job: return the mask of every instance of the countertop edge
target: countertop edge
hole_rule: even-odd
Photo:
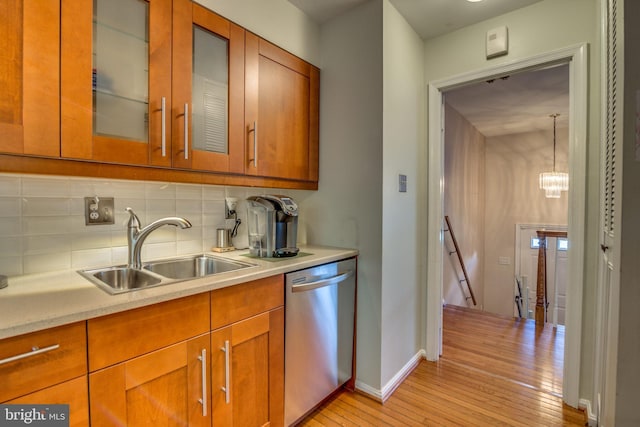
[[[211,255],[240,260],[255,264],[257,266],[232,272],[115,295],[110,295],[81,276],[74,270],[33,275],[10,278],[10,286],[0,290],[0,339],[8,338],[106,315],[172,300],[263,278],[286,273],[357,256],[359,251],[353,249],[307,245],[299,249],[312,255],[276,261],[267,261],[256,258],[246,258],[247,250],[242,250],[224,253],[210,253]]]

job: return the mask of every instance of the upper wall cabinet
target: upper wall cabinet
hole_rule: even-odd
[[[77,1],[63,0],[62,77],[62,157],[130,164],[161,166],[208,171],[243,173],[244,152],[243,126],[244,104],[244,30],[189,0],[96,0],[79,5]],[[92,38],[83,39],[77,34],[92,34]]]
[[[319,69],[264,40],[247,32],[246,36],[245,93],[246,100],[245,111],[245,129],[247,136],[247,164],[246,173],[253,175],[307,181],[318,181]]]
[[[132,164],[169,166],[171,161],[168,144],[170,140],[169,112],[171,107],[171,42],[172,4],[170,0],[96,0],[90,1],[62,0],[61,74],[62,142],[62,157]]]
[[[20,0],[1,0],[0,5],[0,85],[1,89],[0,100],[0,151],[7,153],[60,156],[59,132],[60,110],[58,97],[60,84],[59,72],[60,0],[42,0],[37,2]]]
[[[174,0],[173,36],[172,141],[173,167],[236,173],[244,173],[244,33],[243,29],[189,0]]]

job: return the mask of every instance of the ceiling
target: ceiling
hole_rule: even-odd
[[[510,76],[506,79],[497,79],[492,83],[481,83],[468,86],[445,93],[445,100],[462,115],[486,137],[551,129],[552,125],[549,114],[560,113],[557,122],[558,127],[567,127],[569,114],[569,80],[568,65],[535,71],[530,71]],[[535,3],[542,0],[485,0],[475,3],[464,0],[389,0],[420,36],[426,40]],[[287,0],[320,24],[332,19],[369,0]]]
[[[569,109],[569,65],[564,65],[512,75],[505,79],[497,79],[490,83],[483,82],[445,92],[445,101],[462,115],[481,133],[487,137],[552,129],[553,122],[549,115],[559,113],[557,128],[568,127]]]
[[[389,0],[393,5],[423,39],[429,39],[466,26],[477,23],[532,4],[542,0],[485,0],[478,2],[471,2],[464,0]],[[369,0],[287,0],[299,8],[317,22],[321,24]]]

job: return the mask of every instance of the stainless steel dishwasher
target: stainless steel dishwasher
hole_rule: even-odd
[[[285,425],[289,426],[312,409],[351,378],[352,373],[356,277],[356,258],[344,260],[286,274],[285,313]]]

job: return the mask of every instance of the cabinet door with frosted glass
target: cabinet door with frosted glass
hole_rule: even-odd
[[[172,167],[221,172],[244,173],[244,141],[244,30],[238,26],[190,0],[174,0],[173,41],[173,55],[172,160]]]
[[[171,57],[172,0],[62,0],[61,58],[61,133],[63,157],[132,164],[170,166],[170,160]]]

